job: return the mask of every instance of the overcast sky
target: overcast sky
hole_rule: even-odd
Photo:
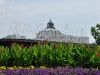
[[[71,34],[79,36],[85,36],[89,37],[89,41],[90,43],[95,41],[91,35],[90,31],[92,26],[96,26],[97,23],[100,23],[100,0],[0,0],[0,38],[7,36],[7,35],[17,33],[26,36],[28,38],[34,38],[36,33],[38,33],[39,30],[43,30],[47,26],[47,22],[51,19],[54,24],[55,28],[65,34]]]

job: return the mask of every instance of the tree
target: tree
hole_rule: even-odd
[[[96,27],[91,27],[91,34],[94,38],[97,45],[100,45],[100,24],[97,24]]]

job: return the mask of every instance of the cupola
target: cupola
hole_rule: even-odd
[[[51,28],[55,29],[54,24],[51,20],[50,18],[50,20],[47,24],[47,28]]]

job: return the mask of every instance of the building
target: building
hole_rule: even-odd
[[[36,36],[35,40],[45,40],[59,42],[65,42],[78,43],[87,43],[85,44],[89,43],[89,38],[87,37],[82,37],[70,35],[67,35],[63,34],[54,27],[54,24],[51,20],[50,18],[50,20],[47,24],[47,26],[44,30],[40,31],[38,31],[40,32],[36,34]]]
[[[1,39],[26,39],[25,36],[22,36],[18,34],[11,34],[13,35],[9,35]]]

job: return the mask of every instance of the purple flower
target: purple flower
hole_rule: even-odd
[[[83,68],[85,69],[81,68],[69,68],[61,67],[59,68],[47,68],[49,69],[36,68],[33,70],[22,69],[10,70],[4,70],[0,71],[0,74],[9,75],[15,75],[13,74],[18,75],[69,75],[67,74],[74,75],[100,75],[100,70],[95,70],[89,69]]]

